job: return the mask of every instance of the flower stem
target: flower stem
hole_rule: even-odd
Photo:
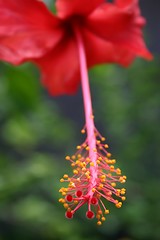
[[[81,77],[82,92],[83,96],[84,107],[86,126],[87,136],[87,140],[89,148],[89,157],[91,161],[93,164],[93,166],[91,166],[91,175],[92,177],[90,190],[90,192],[95,185],[96,185],[97,173],[97,168],[96,159],[97,161],[96,142],[95,131],[94,118],[92,109],[92,105],[90,89],[88,76],[87,65],[86,59],[84,46],[80,31],[79,32],[76,28],[75,30],[76,36],[79,54],[80,67]]]

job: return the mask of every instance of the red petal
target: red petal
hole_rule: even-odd
[[[127,49],[133,52],[133,54],[143,57],[151,60],[152,56],[147,49],[144,42],[142,34],[142,28],[145,24],[145,20],[140,15],[140,11],[138,5],[138,0],[117,0],[114,5],[113,3],[104,4],[93,12],[88,18],[87,23],[88,28],[98,36],[110,42]]]
[[[42,72],[42,81],[50,93],[51,95],[72,94],[77,90],[80,80],[78,54],[75,40],[64,39],[54,50],[43,57],[44,58],[34,60],[34,62],[38,65]]]
[[[45,5],[41,2],[36,0],[23,0],[23,4],[21,0],[0,0],[0,59],[7,61],[14,64],[18,64],[27,59],[35,57],[39,57],[44,54],[57,43],[62,36],[62,32],[56,29],[56,27],[59,22],[47,9]]]
[[[91,13],[94,10],[101,4],[105,2],[105,0],[57,0],[56,2],[56,6],[58,14],[59,17],[64,18],[73,15],[87,15]]]
[[[121,47],[115,45],[110,42],[105,41],[102,39],[97,37],[97,36],[90,32],[86,30],[83,30],[83,39],[85,46],[87,61],[88,66],[90,67],[97,64],[108,63],[117,63],[124,66],[128,66],[135,58],[135,55],[131,52]]]

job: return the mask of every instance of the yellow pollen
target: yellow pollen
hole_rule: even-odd
[[[111,157],[111,153],[107,153],[107,157]]]
[[[100,214],[97,214],[96,217],[98,219],[100,219],[101,215],[100,217]]]
[[[107,148],[109,147],[108,144],[105,144],[104,147]]]
[[[124,196],[120,198],[123,200],[121,201],[125,201],[126,199],[126,197]]]
[[[62,177],[64,178],[68,178],[68,175],[66,174]]]
[[[75,155],[72,155],[71,159],[72,158],[74,161],[76,159]]]
[[[81,149],[81,146],[78,145],[77,148],[78,150]]]
[[[101,141],[105,141],[106,140],[104,136],[103,138],[102,136]]]
[[[64,179],[62,178],[61,177],[60,182],[64,182]]]
[[[110,184],[112,185],[110,186],[115,187],[116,185],[116,183],[114,182]]]
[[[64,208],[68,208],[70,206],[66,203],[63,204]]]
[[[109,210],[107,208],[105,211],[105,214],[109,214]]]
[[[92,188],[92,192],[95,192],[97,190],[94,188]]]
[[[66,156],[65,158],[66,160],[70,160],[70,156]]]
[[[100,210],[99,209],[98,214],[102,215],[102,211]]]
[[[119,202],[114,205],[118,208],[121,208],[122,204],[122,202]]]
[[[85,132],[84,128],[83,130],[82,128],[81,133],[84,134]]]
[[[88,151],[89,150],[89,146],[88,145],[85,149]]]
[[[78,174],[78,172],[75,168],[73,171],[74,174]]]
[[[90,166],[92,166],[93,168],[94,165],[93,161],[92,163],[91,161]]]
[[[104,221],[107,219],[104,217],[102,217],[101,220]]]
[[[97,223],[98,226],[102,225],[102,223],[103,222],[99,221]]]

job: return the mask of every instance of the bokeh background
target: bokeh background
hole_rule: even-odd
[[[99,66],[90,71],[91,86],[96,124],[98,129],[107,137],[107,142],[113,155],[117,160],[117,167],[121,168],[128,178],[126,185],[127,191],[127,200],[121,210],[112,206],[107,220],[102,227],[97,227],[94,220],[88,221],[85,217],[84,209],[77,212],[73,220],[65,220],[63,207],[58,202],[59,194],[58,190],[63,185],[58,182],[64,173],[70,173],[71,169],[68,163],[63,159],[66,154],[73,155],[76,146],[83,140],[80,131],[84,124],[83,103],[80,89],[76,96],[50,97],[40,84],[38,70],[29,63],[19,67],[14,67],[4,63],[0,63],[0,240],[82,240],[160,240],[160,163],[159,159],[160,151],[159,105],[160,101],[159,91],[160,67],[160,19],[159,15],[160,5],[160,0],[140,0],[143,14],[148,19],[148,24],[145,30],[145,34],[148,45],[155,57],[153,62],[149,62],[139,59],[127,70],[117,66],[109,65]],[[51,1],[46,2],[50,5]]]

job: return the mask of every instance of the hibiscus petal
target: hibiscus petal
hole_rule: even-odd
[[[57,0],[56,2],[56,6],[58,14],[59,17],[64,18],[68,17],[72,15],[87,15],[91,13],[94,10],[101,4],[105,2],[105,0]]]
[[[46,87],[51,95],[71,94],[75,93],[78,87],[80,80],[79,64],[77,47],[74,39],[64,39],[55,49],[40,59],[36,59],[35,58],[34,63],[38,65],[42,72],[42,82]]]
[[[93,12],[87,19],[86,24],[89,30],[93,32],[98,36],[112,43],[127,49],[133,52],[133,54],[143,57],[150,60],[152,56],[147,49],[144,42],[142,34],[142,28],[145,24],[145,20],[140,15],[140,11],[138,5],[138,0],[118,0],[114,3],[107,3],[102,5]]]
[[[18,64],[27,59],[30,59],[34,57],[39,57],[43,55],[59,41],[63,33],[58,28],[59,20],[51,14],[43,3],[37,0],[23,0],[23,4],[21,0],[0,0],[0,59],[7,61],[13,64]]]
[[[87,30],[83,29],[82,34],[85,47],[86,54],[88,67],[91,67],[97,64],[108,63],[116,63],[126,67],[127,66],[132,63],[132,62],[135,58],[135,55],[131,52],[127,50],[122,48],[115,45],[110,42],[105,41]]]

